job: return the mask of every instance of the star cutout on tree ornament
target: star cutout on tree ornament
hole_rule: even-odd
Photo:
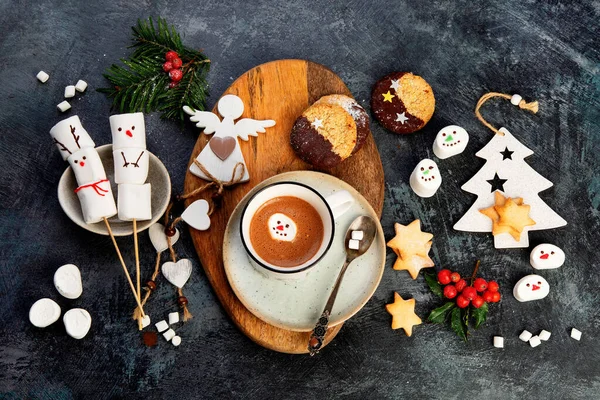
[[[318,129],[323,127],[323,123],[321,119],[315,118],[315,120],[310,124],[316,129]]]
[[[391,94],[389,90],[387,93],[382,94],[382,95],[384,98],[384,102],[386,102],[386,101],[391,103],[394,96],[394,95]]]
[[[513,155],[514,151],[508,151],[510,150],[506,147],[505,146],[505,150],[499,153],[503,155],[503,160],[509,159],[512,160],[512,153]]]
[[[499,174],[495,173],[494,178],[490,180],[486,180],[491,186],[491,191],[492,193],[497,190],[504,192],[503,184],[507,182],[507,179],[502,179],[497,175]]]
[[[414,310],[416,302],[414,298],[412,299],[404,300],[396,291],[394,294],[394,302],[390,304],[386,304],[386,309],[388,313],[392,315],[392,329],[396,329],[403,328],[407,336],[412,336],[413,326],[419,325],[423,322],[416,314]]]
[[[393,89],[397,92],[399,88],[399,79],[395,80],[391,80],[391,84],[390,88]]]
[[[402,113],[397,113],[397,117],[395,121],[397,122],[401,122],[402,125],[410,118],[406,117],[405,112]]]

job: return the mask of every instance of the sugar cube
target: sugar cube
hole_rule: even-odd
[[[364,232],[362,231],[352,231],[351,235],[351,239],[358,240],[363,240],[364,236]]]
[[[536,347],[540,345],[541,344],[541,340],[540,339],[537,335],[530,338],[529,343],[531,346],[532,347]]]
[[[75,87],[74,85],[70,85],[65,87],[64,96],[66,98],[71,98],[75,96]]]
[[[142,319],[142,328],[145,328],[150,325],[151,321],[150,317],[147,313]]]
[[[359,248],[360,243],[359,240],[350,239],[348,245],[349,249],[358,250]]]
[[[164,320],[161,320],[155,324],[155,326],[158,331],[158,332],[162,332],[168,329],[169,327],[168,323]]]
[[[45,72],[43,71],[39,71],[39,72],[36,76],[36,77],[40,82],[44,83],[49,79],[49,75]]]
[[[582,333],[582,332],[575,328],[572,328],[571,333],[571,337],[574,339],[579,341],[581,339]]]
[[[497,348],[503,348],[504,346],[504,338],[500,336],[494,336],[493,341],[493,346]]]
[[[78,81],[75,86],[75,89],[79,92],[84,92],[86,89],[88,85],[87,82],[86,82],[82,80],[78,80]]]
[[[70,109],[71,107],[70,103],[65,100],[58,104],[57,107],[61,112],[64,112]]]
[[[533,335],[529,331],[525,330],[520,334],[519,339],[525,342],[527,342],[531,339]]]
[[[181,337],[177,336],[175,336],[171,339],[171,343],[175,346],[179,346],[181,343]]]
[[[539,333],[538,338],[539,336],[540,340],[546,341],[549,340],[550,336],[551,336],[551,332],[544,330],[543,330]]]
[[[173,313],[169,313],[168,317],[169,321],[169,325],[172,325],[179,322],[179,313],[177,312],[171,312]]]
[[[168,329],[167,331],[163,333],[165,340],[169,341],[175,337],[176,335],[175,331],[172,329]]]

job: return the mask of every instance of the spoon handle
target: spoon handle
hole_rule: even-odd
[[[328,328],[330,315],[337,296],[340,285],[347,268],[351,261],[347,258],[339,274],[332,291],[326,304],[324,310],[319,319],[309,338],[308,349],[311,356],[313,356],[318,353],[322,346],[324,341],[324,338]]]

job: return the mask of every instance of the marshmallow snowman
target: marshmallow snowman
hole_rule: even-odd
[[[516,284],[513,290],[513,294],[516,299],[521,302],[524,302],[542,299],[546,297],[549,293],[550,288],[548,282],[541,276],[531,274],[533,275],[528,275],[520,279]]]
[[[115,183],[120,184],[124,183],[137,184],[143,184],[147,178],[149,166],[149,154],[145,149],[133,148],[125,148],[112,151],[115,165]]]
[[[565,261],[565,253],[558,247],[554,245],[545,243],[537,246],[530,252],[530,263],[532,267],[539,270],[546,269],[553,269],[561,267]]]
[[[297,234],[297,227],[293,220],[286,215],[281,213],[275,213],[269,218],[268,223],[268,228],[272,238],[275,240],[284,241],[293,241]]]
[[[412,189],[418,196],[426,198],[433,196],[441,185],[442,179],[441,175],[436,163],[432,160],[428,159],[421,160],[413,171],[410,177],[410,185]]]
[[[435,139],[433,146],[433,151],[436,156],[441,159],[445,159],[461,153],[465,150],[469,140],[469,136],[466,130],[459,126],[455,125],[450,125],[440,130]]]
[[[136,113],[130,113],[115,115],[111,116],[109,119],[113,141],[113,149],[135,148],[146,149],[146,138],[144,116],[140,111]]]
[[[81,204],[84,221],[89,224],[98,222],[105,218],[109,218],[117,214],[117,210],[110,183],[107,178],[102,162],[95,148],[95,144],[87,132],[83,127],[80,120],[76,115],[59,122],[50,130],[50,134],[58,148],[63,159],[68,161],[74,173],[78,186],[75,190]]]

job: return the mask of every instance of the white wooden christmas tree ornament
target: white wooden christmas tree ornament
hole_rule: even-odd
[[[528,231],[543,230],[564,226],[568,223],[554,211],[539,197],[538,193],[553,186],[551,182],[538,173],[523,160],[534,152],[522,144],[505,128],[496,129],[482,118],[479,109],[486,100],[493,97],[501,97],[511,100],[518,97],[497,93],[488,93],[479,100],[476,110],[476,115],[484,125],[491,129],[495,134],[488,144],[475,155],[486,160],[484,166],[468,181],[462,187],[463,191],[475,194],[479,197],[472,206],[454,226],[455,230],[474,232],[492,232],[493,223],[491,219],[479,211],[494,206],[495,202],[495,192],[499,191],[506,198],[522,198],[523,205],[530,205],[529,217],[535,221],[534,225],[524,227],[518,241],[508,233],[502,233],[494,235],[494,243],[496,248],[520,248],[529,246]],[[537,113],[537,102],[527,103],[521,99],[516,105],[520,108]]]
[[[249,136],[258,136],[258,133],[264,133],[266,128],[274,126],[275,120],[257,120],[246,118],[233,122],[244,113],[244,104],[238,96],[232,95],[225,95],[219,100],[217,108],[222,120],[214,113],[194,110],[187,106],[183,107],[184,111],[191,116],[190,120],[196,123],[197,127],[204,128],[203,134],[214,134],[208,143],[195,160],[202,165],[207,174],[195,163],[190,166],[190,172],[203,179],[211,181],[216,180],[223,182],[234,180],[238,182],[245,182],[249,180],[249,175],[237,137],[247,142]],[[244,175],[231,177],[238,164],[243,165],[243,169],[238,168],[235,172]]]

